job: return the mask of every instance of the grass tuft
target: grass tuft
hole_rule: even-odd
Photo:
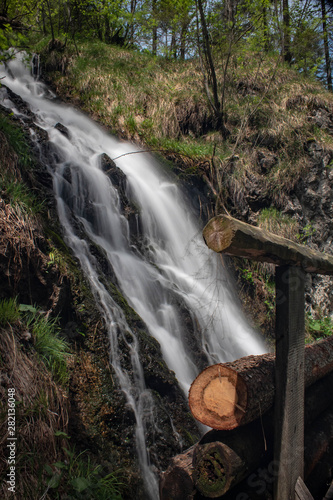
[[[275,208],[264,208],[260,213],[258,219],[258,226],[268,231],[283,237],[290,239],[294,241],[298,241],[299,228],[297,221],[288,215],[282,213]]]
[[[46,318],[38,313],[34,314],[29,313],[25,315],[27,327],[31,328],[34,341],[34,347],[39,356],[44,362],[55,378],[56,381],[62,384],[66,383],[68,380],[67,359],[69,354],[69,345],[60,335],[60,330],[57,318],[52,319]]]
[[[9,324],[13,324],[17,322],[20,318],[20,314],[16,299],[11,298],[9,299],[4,299],[0,301],[0,326],[4,326]]]

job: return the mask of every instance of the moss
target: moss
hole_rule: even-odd
[[[108,281],[107,286],[112,296],[115,301],[120,307],[125,315],[126,321],[130,324],[135,323],[141,325],[143,325],[142,319],[140,317],[132,307],[128,303],[126,299],[122,294],[118,287],[112,283]]]
[[[214,493],[222,491],[226,484],[226,475],[223,462],[217,453],[211,453],[209,457],[203,458],[196,464],[195,473],[196,479],[196,483],[199,490],[207,495],[208,494],[210,495]]]

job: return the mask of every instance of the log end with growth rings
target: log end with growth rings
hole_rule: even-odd
[[[240,425],[244,416],[247,406],[247,388],[242,378],[238,376],[236,372],[221,364],[217,364],[208,367],[199,374],[192,384],[189,393],[189,405],[192,413],[195,418],[202,423],[214,429],[221,430],[230,430]]]

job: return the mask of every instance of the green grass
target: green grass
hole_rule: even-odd
[[[62,497],[62,492],[66,492],[69,498],[77,499],[106,500],[121,500],[121,491],[123,484],[116,473],[112,472],[106,474],[101,465],[95,465],[85,451],[77,453],[75,448],[63,448],[67,458],[63,461],[57,462],[51,465],[46,465],[44,469],[48,477],[47,488],[53,491],[57,499]]]
[[[20,318],[20,314],[18,305],[16,299],[11,298],[9,299],[4,299],[0,301],[0,326],[5,326],[9,324],[13,324],[17,322]]]
[[[31,329],[35,350],[58,382],[62,384],[66,383],[68,379],[67,358],[69,354],[69,345],[60,335],[60,330],[57,318],[49,319],[37,313],[27,313],[25,316],[27,327]]]
[[[56,381],[62,384],[66,383],[68,379],[67,358],[69,354],[69,345],[60,335],[60,330],[57,318],[49,319],[38,313],[35,307],[27,305],[18,305],[16,299],[11,298],[9,299],[4,299],[0,301],[0,326],[4,327],[8,325],[12,325],[20,320],[32,334],[35,350],[39,356],[53,375]]]
[[[298,225],[297,221],[288,215],[282,213],[274,207],[270,207],[261,210],[258,219],[258,226],[266,230],[284,237],[297,241],[298,229]]]
[[[206,142],[202,140],[195,140],[190,138],[182,139],[183,140],[175,139],[162,138],[151,141],[150,146],[153,148],[151,149],[158,148],[168,153],[173,153],[185,156],[192,159],[197,159],[204,158],[208,156],[211,157],[213,154],[214,148],[214,144],[210,142]],[[218,154],[218,151],[215,152]]]
[[[306,314],[306,330],[308,334],[307,342],[312,342],[315,340],[320,340],[329,336],[333,335],[333,321],[332,317],[319,315],[319,318],[315,318],[310,314]]]
[[[1,188],[6,192],[8,199],[12,205],[19,204],[21,208],[22,208],[29,213],[35,214],[40,213],[43,207],[43,203],[38,201],[36,197],[26,185],[22,182],[18,180],[10,180],[8,177],[0,181]]]
[[[31,156],[27,142],[24,134],[21,128],[16,126],[4,115],[0,114],[0,129],[5,135],[10,145],[18,156],[21,165],[27,167],[31,165]]]

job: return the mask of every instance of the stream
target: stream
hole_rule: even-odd
[[[132,144],[119,141],[82,113],[58,101],[53,93],[40,81],[32,76],[30,68],[21,56],[0,67],[1,88],[0,102],[24,121],[24,116],[11,100],[6,91],[6,86],[24,100],[33,112],[35,123],[47,133],[55,155],[48,168],[53,180],[54,194],[66,242],[76,256],[89,283],[108,330],[112,365],[128,404],[133,410],[136,422],[135,439],[137,453],[147,494],[150,500],[158,499],[158,480],[150,459],[146,443],[146,430],[154,425],[154,403],[150,389],[146,387],[143,368],[140,361],[138,339],[127,323],[124,312],[111,296],[100,278],[96,258],[90,251],[90,241],[101,248],[114,272],[122,294],[145,323],[149,332],[160,344],[163,356],[169,368],[175,372],[179,384],[187,397],[189,387],[201,368],[196,351],[189,345],[179,304],[185,305],[199,339],[201,360],[204,355],[207,364],[230,361],[248,354],[258,354],[268,351],[263,340],[248,324],[239,308],[232,284],[224,268],[221,257],[207,248],[202,238],[202,226],[189,201],[171,174],[148,153],[127,154],[141,149]],[[137,218],[141,245],[133,243],[130,224],[123,212],[119,194],[102,164],[103,154],[114,160],[126,177],[126,195],[138,212]],[[132,375],[128,373],[122,363],[120,344],[125,344],[130,352]],[[58,124],[65,127],[66,135],[61,131]]]

